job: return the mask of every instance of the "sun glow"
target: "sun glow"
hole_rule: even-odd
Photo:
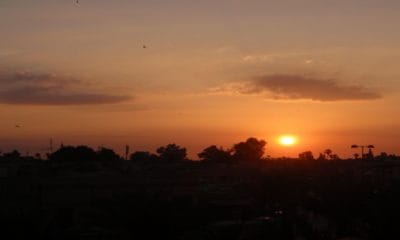
[[[278,140],[281,145],[287,146],[291,146],[297,143],[297,138],[293,136],[289,135],[282,135],[284,136],[280,136]]]

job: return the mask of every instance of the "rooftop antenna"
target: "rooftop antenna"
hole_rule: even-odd
[[[129,149],[129,145],[126,145],[125,148],[125,160],[128,160],[128,158],[130,150]]]

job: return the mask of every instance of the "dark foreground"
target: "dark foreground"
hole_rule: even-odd
[[[143,162],[123,161],[112,166],[104,167],[82,166],[25,160],[16,162],[2,161],[0,168],[0,223],[2,239],[201,239],[227,239],[231,240],[260,239],[398,239],[400,235],[399,225],[400,207],[400,162],[391,160],[370,161],[352,160],[281,160],[247,163],[171,162]]]

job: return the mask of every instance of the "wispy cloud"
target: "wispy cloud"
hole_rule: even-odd
[[[300,75],[294,75],[277,74],[273,75],[266,75],[252,78],[246,81],[232,83],[227,87],[221,87],[213,90],[218,92],[223,91],[234,92],[251,95],[259,94],[273,99],[294,100],[301,100],[299,99],[328,102],[333,101],[373,100],[382,98],[382,95],[378,92],[372,89],[360,85],[350,84],[341,84],[337,79],[329,79],[305,77]]]
[[[42,105],[80,105],[103,104],[119,103],[131,99],[128,95],[108,93],[91,87],[85,81],[77,79],[62,77],[52,74],[26,71],[24,72],[0,72],[0,103],[9,104]]]
[[[257,63],[274,62],[276,60],[277,56],[275,55],[247,55],[242,57],[242,61],[248,63]]]
[[[20,51],[11,49],[0,49],[0,57],[7,57],[11,56],[16,55],[19,53],[20,53]]]

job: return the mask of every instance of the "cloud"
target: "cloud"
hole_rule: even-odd
[[[20,51],[11,49],[0,49],[0,57],[7,57],[11,56],[16,55],[19,53],[20,53]]]
[[[242,56],[242,61],[248,63],[266,62],[274,62],[276,60],[277,56],[275,55],[247,55],[243,57]]]
[[[240,87],[239,92],[243,94],[259,94],[266,93],[271,97],[275,99],[286,99],[290,100],[307,99],[317,101],[334,101],[357,100],[371,100],[378,99],[382,97],[380,93],[359,85],[346,85],[340,84],[336,79],[326,79],[310,78],[299,75],[264,75],[266,76],[255,77]]]
[[[106,93],[100,89],[95,89],[89,85],[86,81],[57,76],[53,74],[32,72],[27,71],[25,72],[0,72],[0,103],[6,104],[37,105],[82,105],[105,104],[119,103],[131,99],[131,97],[127,95]]]

